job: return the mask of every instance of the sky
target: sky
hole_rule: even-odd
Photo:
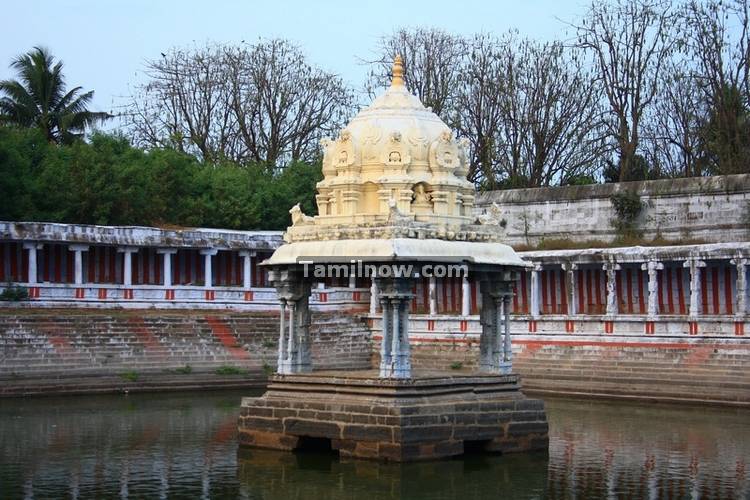
[[[175,47],[188,47],[213,42],[240,44],[243,40],[250,43],[259,38],[279,37],[288,39],[300,45],[312,64],[341,75],[347,82],[360,89],[368,71],[361,61],[373,58],[379,38],[401,27],[437,27],[453,33],[468,35],[479,32],[501,33],[514,28],[523,35],[542,40],[570,37],[570,31],[563,22],[572,20],[584,13],[587,3],[583,0],[499,0],[409,1],[405,0],[295,1],[273,0],[258,1],[89,0],[11,0],[2,7],[5,21],[0,32],[0,79],[14,78],[14,74],[9,65],[13,58],[39,45],[44,46],[63,61],[68,86],[81,85],[86,90],[95,90],[93,110],[114,112],[125,103],[135,84],[143,81],[144,63]]]

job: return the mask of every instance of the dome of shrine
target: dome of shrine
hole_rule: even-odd
[[[355,116],[336,138],[326,138],[321,141],[324,155],[322,165],[323,180],[317,184],[316,202],[319,214],[313,217],[302,214],[298,205],[291,210],[292,224],[284,236],[288,242],[334,240],[406,238],[478,241],[497,241],[497,231],[477,223],[474,213],[475,187],[468,179],[467,141],[457,139],[449,127],[405,87],[401,56],[394,60],[391,85],[367,107]]]

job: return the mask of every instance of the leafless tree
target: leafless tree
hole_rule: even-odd
[[[353,107],[353,94],[339,77],[313,67],[307,63],[299,48],[284,40],[275,39],[247,48],[227,50],[232,102],[231,107],[237,120],[239,132],[244,146],[243,158],[272,165],[289,159],[311,161],[319,155],[319,140],[344,125]]]
[[[509,86],[507,115],[513,117],[505,130],[521,131],[521,171],[515,170],[511,173],[526,180],[528,186],[545,186],[557,181],[570,180],[575,177],[592,176],[605,149],[604,133],[600,101],[600,92],[594,84],[591,74],[583,69],[576,51],[566,50],[561,43],[539,44],[525,39],[517,45],[518,55],[512,59],[516,65],[515,69],[509,72],[508,77],[517,81]]]
[[[700,157],[700,126],[706,120],[708,104],[702,95],[695,77],[691,73],[684,60],[678,60],[666,66],[660,79],[659,90],[652,109],[644,123],[644,137],[646,144],[645,150],[648,162],[657,170],[660,176],[677,177],[700,176],[702,172]]]
[[[712,99],[721,95],[721,90],[731,87],[739,89],[746,97],[750,97],[750,14],[747,0],[736,0],[700,2],[693,0],[684,5],[682,13],[688,39],[687,50],[695,64],[695,74],[707,99]]]
[[[175,50],[147,64],[148,83],[138,88],[127,110],[128,129],[135,143],[145,147],[176,147],[210,161],[227,158],[240,163],[255,162],[274,168],[295,160],[313,161],[319,154],[319,138],[342,126],[353,104],[353,94],[338,76],[313,67],[307,61],[299,48],[285,40],[273,39],[245,47],[215,45],[189,51]]]
[[[626,180],[639,147],[642,122],[657,93],[659,80],[663,68],[673,51],[676,39],[670,35],[676,18],[671,2],[664,0],[617,0],[612,3],[593,1],[586,15],[575,27],[577,32],[577,45],[589,53],[593,60],[596,76],[609,104],[609,132],[617,151],[620,180]]]
[[[498,56],[499,44],[496,39],[488,35],[476,35],[470,43],[467,54],[460,68],[461,74],[461,84],[457,90],[455,112],[450,121],[460,135],[468,139],[470,145],[469,158],[470,167],[468,177],[473,182],[480,184],[486,189],[495,189],[498,185],[498,180],[501,174],[498,163],[497,132],[502,126],[503,109],[502,94],[506,92],[502,62]]]
[[[685,5],[682,11],[687,36],[686,53],[693,62],[693,74],[704,101],[708,104],[709,114],[701,131],[706,160],[711,172],[725,174],[747,172],[750,161],[750,144],[747,110],[750,103],[750,14],[747,0],[710,1],[702,2],[692,0]]]
[[[470,178],[490,188],[502,185],[513,187],[544,186],[581,176],[593,175],[605,150],[604,131],[599,92],[590,75],[583,67],[577,54],[566,49],[561,43],[553,42],[542,44],[526,39],[520,39],[512,33],[498,40],[487,36],[479,36],[474,39],[469,57],[464,67],[458,102],[458,117],[455,121],[461,135],[468,137],[472,146]]]
[[[378,89],[386,87],[390,81],[390,74],[394,58],[398,54],[403,57],[405,68],[404,80],[408,90],[418,96],[424,105],[430,108],[445,120],[451,111],[458,84],[458,72],[465,54],[466,42],[462,37],[434,28],[424,28],[408,29],[402,28],[392,34],[381,38],[377,50],[380,58],[369,62],[371,69],[365,89],[371,98],[377,93]]]
[[[214,160],[223,155],[234,146],[233,142],[236,135],[236,121],[232,114],[230,89],[227,83],[228,77],[223,55],[225,50],[219,46],[207,46],[190,50],[175,49],[158,59],[147,62],[145,74],[150,80],[137,88],[124,114],[129,132],[135,144],[144,147],[173,147],[198,156],[206,160]]]

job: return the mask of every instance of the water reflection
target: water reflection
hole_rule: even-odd
[[[551,426],[549,480],[550,496],[565,497],[572,491],[584,496],[618,498],[750,498],[750,483],[745,469],[750,458],[750,411],[623,403],[551,400],[549,404]]]
[[[251,498],[275,499],[304,498],[351,499],[419,499],[546,498],[547,458],[545,452],[503,457],[495,456],[471,456],[450,460],[423,463],[389,464],[357,460],[341,461],[330,455],[318,454],[296,454],[259,450],[242,451],[239,456],[238,470],[243,491]]]
[[[235,498],[239,492],[236,470],[236,416],[240,393],[197,394],[79,397],[0,400],[0,498],[155,498],[192,497]]]
[[[247,392],[210,393],[0,400],[0,498],[334,498],[361,499],[398,498],[749,498],[750,486],[746,470],[750,457],[750,411],[562,400],[547,401],[551,436],[549,453],[502,456],[470,456],[448,461],[402,465],[340,460],[328,454],[296,454],[237,449],[235,427],[239,398]]]

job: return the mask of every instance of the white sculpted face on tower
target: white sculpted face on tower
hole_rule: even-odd
[[[432,224],[446,229],[473,223],[474,186],[466,178],[468,170],[466,149],[468,142],[456,140],[451,130],[435,113],[424,107],[417,97],[409,93],[404,85],[402,59],[397,56],[394,62],[391,86],[348,124],[335,139],[324,139],[321,143],[324,151],[323,168],[324,179],[318,185],[318,213],[313,224],[323,232],[333,227],[344,228],[387,226],[393,210],[398,210],[400,224],[409,219],[418,224]],[[310,231],[308,227],[296,232],[293,226],[288,234],[292,239]]]

